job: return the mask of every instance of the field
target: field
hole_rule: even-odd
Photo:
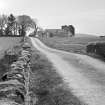
[[[17,37],[0,37],[0,58],[1,58],[5,50],[6,52],[7,49],[11,49],[12,47],[17,45],[17,43],[18,45],[21,40],[21,38]]]
[[[12,38],[14,37],[0,37],[0,78],[1,76],[5,71],[6,73],[6,71],[8,68],[8,60],[4,58],[4,54],[6,54],[4,52],[8,50],[13,48],[14,46],[19,45],[19,43],[21,40],[21,38],[16,37]]]
[[[90,36],[88,37],[60,37],[46,38],[41,38],[39,39],[47,45],[47,46],[57,49],[66,51],[71,52],[79,53],[86,54],[86,46],[88,43],[95,42],[104,42],[105,40],[105,38],[103,38],[92,36],[93,37]]]

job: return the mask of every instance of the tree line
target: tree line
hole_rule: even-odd
[[[34,34],[36,34],[38,29],[38,27],[34,19],[33,20],[30,16],[26,15],[23,15],[15,16],[12,14],[9,15],[9,16],[2,14],[4,15],[0,15],[0,36],[25,36],[28,30],[29,31],[31,29],[35,30],[34,31]]]

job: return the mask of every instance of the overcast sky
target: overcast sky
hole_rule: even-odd
[[[105,0],[0,0],[0,13],[3,14],[1,13],[7,14],[12,13],[15,15],[19,15],[26,14],[31,16],[32,17],[37,19],[40,26],[45,29],[46,28],[59,28],[63,25],[68,24],[66,25],[72,24],[75,26],[76,30],[76,32],[81,33],[92,34],[101,35],[105,35]]]

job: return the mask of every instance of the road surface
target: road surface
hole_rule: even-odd
[[[98,60],[85,55],[76,54],[67,52],[54,49],[50,48],[43,44],[40,40],[35,38],[31,38],[31,40],[34,46],[41,52],[46,55],[46,56],[50,62],[52,62],[53,65],[56,69],[59,74],[68,85],[70,89],[70,91],[72,91],[75,96],[76,96],[82,101],[89,105],[105,105],[105,66],[104,62]]]

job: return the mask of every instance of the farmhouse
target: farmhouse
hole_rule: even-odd
[[[67,36],[72,37],[72,33],[70,32],[64,31],[66,30],[58,29],[46,29],[46,30],[42,32],[43,31],[39,31],[38,34],[39,37],[44,37],[45,38],[57,36],[60,37],[69,37]]]
[[[52,36],[55,36],[64,37],[68,36],[68,32],[65,31],[61,29],[46,29],[45,32],[47,33],[47,37],[50,36],[48,37]]]

